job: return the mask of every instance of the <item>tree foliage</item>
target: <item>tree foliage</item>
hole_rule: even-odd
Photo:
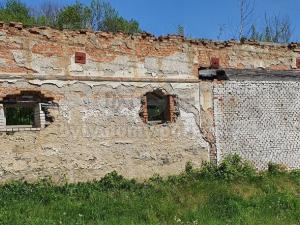
[[[7,0],[1,5],[0,14],[0,20],[7,22],[13,21],[16,22],[22,22],[22,23],[30,25],[30,24],[34,24],[34,19],[30,14],[30,9],[23,3],[18,0]]]
[[[92,0],[91,4],[92,14],[92,26],[94,30],[99,30],[111,32],[116,32],[120,31],[126,33],[136,33],[140,32],[139,24],[136,20],[130,19],[132,20],[127,20],[121,16],[119,14],[109,3],[101,0]]]
[[[106,18],[103,22],[102,30],[104,31],[117,32],[119,31],[130,34],[131,33],[137,33],[140,31],[138,22],[134,20],[130,20],[128,21],[122,17],[117,17],[113,18]]]
[[[74,3],[76,4],[70,5],[64,8],[58,13],[57,20],[57,26],[61,29],[78,29],[89,28],[90,26],[92,16],[90,8],[78,2]]]
[[[119,31],[131,34],[140,32],[139,24],[135,19],[128,20],[119,15],[119,14],[110,4],[110,3],[103,0],[92,0],[91,5],[87,6],[78,1],[73,4],[61,8],[50,0],[46,1],[35,10],[31,9],[24,3],[19,0],[4,0],[0,8],[0,20],[7,22],[13,21],[16,22],[20,22],[26,25],[35,26],[49,26],[60,29],[83,29],[90,28],[96,31],[118,32]]]

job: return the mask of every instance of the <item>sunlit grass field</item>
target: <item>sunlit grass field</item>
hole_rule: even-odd
[[[43,181],[33,184],[21,182],[13,182],[0,187],[0,224],[15,225],[57,225],[61,224],[68,225],[100,225],[104,224],[127,225],[133,224],[137,225],[146,224],[203,224],[207,225],[230,224],[300,225],[300,171],[285,172],[279,165],[270,164],[268,172],[258,173],[248,164],[244,162],[237,156],[229,156],[219,167],[208,164],[199,169],[193,169],[191,165],[187,163],[186,170],[180,175],[163,178],[156,176],[142,183],[125,179],[114,172],[109,174],[101,180],[88,183],[68,184],[57,186],[48,181]]]

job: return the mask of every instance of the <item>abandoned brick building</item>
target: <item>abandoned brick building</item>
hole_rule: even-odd
[[[21,179],[33,180],[50,175],[55,180],[66,179],[70,182],[98,179],[114,169],[127,177],[146,178],[156,173],[166,175],[181,172],[188,161],[199,167],[204,161],[220,162],[227,154],[236,153],[249,160],[259,169],[264,169],[271,162],[283,164],[290,168],[300,168],[300,140],[299,135],[300,123],[300,44],[283,45],[245,41],[241,43],[233,41],[217,42],[198,40],[188,40],[178,36],[155,37],[145,33],[129,36],[120,33],[116,34],[85,31],[60,31],[45,27],[35,28],[24,28],[22,24],[14,23],[6,24],[0,23],[0,167],[0,180]]]

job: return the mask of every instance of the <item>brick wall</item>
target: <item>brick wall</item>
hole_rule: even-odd
[[[267,43],[247,42],[241,43],[233,41],[221,42],[215,42],[203,40],[190,40],[177,36],[155,37],[146,33],[129,36],[119,33],[115,34],[102,32],[76,31],[60,31],[49,28],[23,28],[19,26],[0,24],[0,77],[16,75],[21,75],[30,79],[38,78],[43,79],[84,79],[91,78],[108,80],[129,78],[134,80],[149,79],[198,79],[198,67],[209,67],[212,58],[219,58],[221,68],[264,68],[274,70],[286,70],[296,68],[296,60],[299,56],[299,44],[279,45]],[[86,64],[75,63],[75,52],[86,53]]]

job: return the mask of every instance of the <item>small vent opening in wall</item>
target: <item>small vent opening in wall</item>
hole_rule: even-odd
[[[296,65],[297,69],[300,69],[300,58],[297,58],[296,61]]]
[[[216,57],[212,57],[210,61],[210,68],[213,69],[219,69],[220,67],[220,59]]]
[[[86,64],[86,53],[80,52],[76,52],[75,55],[75,63],[82,64]]]

